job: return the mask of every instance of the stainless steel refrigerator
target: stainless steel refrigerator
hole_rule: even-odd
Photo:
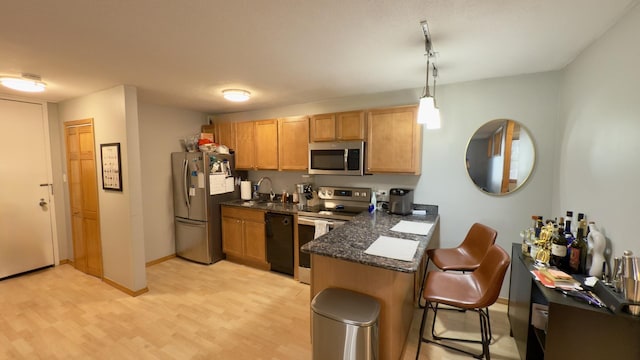
[[[224,155],[215,153],[193,152],[171,153],[172,169],[176,256],[204,264],[211,264],[223,259],[221,225],[221,202],[232,200],[240,197],[239,188],[236,178],[241,175],[234,171],[234,154]],[[213,169],[213,184],[210,178]],[[212,196],[212,185],[216,194]]]

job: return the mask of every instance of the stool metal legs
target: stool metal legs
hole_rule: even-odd
[[[488,310],[480,309],[473,309],[472,311],[478,312],[479,316],[481,340],[465,339],[445,337],[435,335],[435,321],[438,309],[438,303],[433,304],[429,302],[426,302],[419,332],[419,341],[416,356],[416,360],[418,360],[420,349],[422,342],[426,342],[431,343],[453,350],[467,354],[479,359],[485,358],[485,359],[490,360],[489,344],[491,340],[490,335],[490,331]],[[478,354],[474,353],[442,343],[441,340],[457,341],[482,344],[482,353]],[[431,330],[432,339],[425,338],[423,334],[427,315],[429,308],[433,309],[434,315]]]

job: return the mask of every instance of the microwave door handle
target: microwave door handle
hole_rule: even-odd
[[[350,149],[346,148],[344,150],[344,163],[343,170],[345,170],[345,172],[348,168],[348,156],[349,150]]]

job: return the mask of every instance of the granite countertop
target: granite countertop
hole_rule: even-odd
[[[391,231],[390,229],[402,220],[437,224],[440,216],[436,214],[418,215],[409,215],[405,216],[388,214],[382,211],[376,211],[372,214],[364,212],[357,216],[349,222],[306,244],[302,248],[303,252],[356,262],[365,265],[373,266],[401,272],[412,273],[417,271],[424,253],[437,226],[433,226],[427,235],[420,235]],[[380,236],[385,236],[420,241],[412,262],[365,254],[365,250]]]
[[[231,206],[249,209],[263,210],[265,211],[282,213],[291,214],[297,214],[297,204],[291,203],[285,203],[274,201],[275,202],[265,201],[261,201],[247,200],[237,199],[229,201],[223,202],[222,201],[221,205]]]

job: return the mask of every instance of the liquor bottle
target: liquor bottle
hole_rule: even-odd
[[[580,224],[577,229],[576,238],[571,244],[570,253],[570,261],[569,265],[571,272],[581,274],[585,274],[586,263],[587,253],[587,244],[584,235],[584,228],[582,222],[586,223],[584,219],[582,219]]]
[[[573,215],[573,211],[568,211],[566,212],[565,223],[565,237],[567,240],[569,246],[571,242],[575,239],[575,238],[572,232]]]
[[[565,229],[564,234],[567,241],[567,253],[564,260],[567,270],[569,267],[570,259],[571,245],[575,239],[571,228],[572,224],[573,212],[567,210],[565,220]]]
[[[551,250],[551,254],[550,265],[555,266],[559,269],[566,269],[565,263],[565,259],[567,252],[567,241],[564,234],[565,231],[564,226],[564,219],[560,217],[558,225],[554,230],[554,234],[552,239]]]

